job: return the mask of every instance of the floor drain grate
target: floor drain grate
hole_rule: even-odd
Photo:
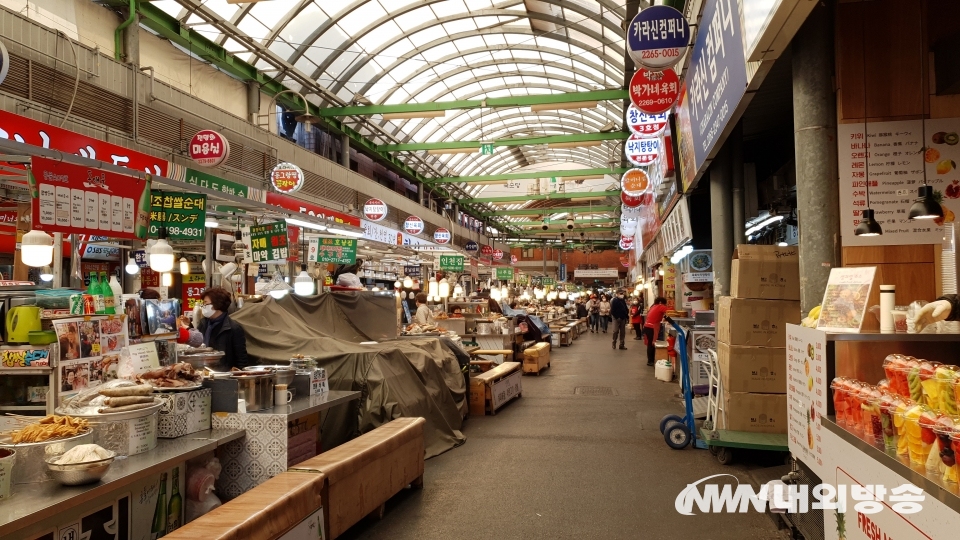
[[[617,391],[612,387],[600,386],[579,386],[575,388],[575,395],[594,396],[614,396],[618,395]]]

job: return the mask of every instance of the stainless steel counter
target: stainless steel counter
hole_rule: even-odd
[[[297,396],[287,405],[280,405],[254,412],[248,414],[268,414],[275,415],[279,414],[286,415],[289,420],[294,420],[313,413],[323,411],[332,407],[343,404],[353,400],[359,400],[361,393],[357,391],[344,391],[330,390],[325,395]]]
[[[156,448],[148,452],[116,460],[103,480],[97,483],[84,486],[63,486],[55,481],[31,484],[20,484],[12,486],[12,499],[0,503],[0,538],[16,538],[15,532],[43,521],[56,521],[60,514],[80,505],[121,490],[139,480],[166,470],[172,466],[214,450],[219,446],[244,436],[244,430],[222,429],[202,431],[175,439],[161,439]]]

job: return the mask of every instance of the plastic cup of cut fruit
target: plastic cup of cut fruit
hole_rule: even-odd
[[[935,462],[937,470],[940,474],[939,479],[945,482],[950,482],[956,484],[958,481],[958,473],[956,465],[956,454],[952,442],[952,438],[956,430],[960,418],[952,418],[949,416],[941,416],[937,421],[933,429],[937,439],[935,445],[935,449],[939,458],[939,462]],[[931,460],[928,459],[928,471],[935,472],[930,470]]]
[[[896,417],[896,412],[904,403],[903,398],[893,393],[884,393],[880,399],[880,416],[884,451],[896,453],[898,441],[898,421]],[[900,426],[902,426],[902,421],[900,421]]]
[[[879,449],[883,449],[884,445],[882,431],[882,422],[880,414],[880,404],[882,393],[876,386],[864,385],[859,392],[859,399],[861,406],[861,438],[866,442]]]
[[[832,391],[835,416],[837,424],[842,427],[845,427],[847,422],[847,410],[848,406],[847,393],[847,379],[843,377],[836,377],[831,383],[830,387]]]
[[[899,403],[898,403],[894,412],[894,425],[897,435],[896,454],[899,456],[909,456],[909,445],[908,426],[906,418],[907,412],[913,409],[917,404],[905,398]]]
[[[937,420],[937,416],[930,408],[923,404],[917,404],[905,412],[904,416],[908,441],[908,448],[911,464],[918,467],[926,467],[926,463],[933,445],[937,438],[933,430]]]
[[[922,403],[923,395],[920,376],[919,362],[916,359],[908,358],[896,368],[899,389],[903,392],[902,396],[918,403]]]
[[[952,417],[960,415],[960,411],[955,400],[955,396],[954,387],[960,374],[960,368],[952,365],[941,365],[936,368],[934,377],[937,382],[938,405],[937,408],[945,414]]]
[[[937,410],[940,408],[940,398],[939,394],[940,386],[935,376],[936,371],[940,364],[936,362],[932,362],[923,360],[919,364],[919,374],[921,390],[923,397],[922,402],[932,409]]]
[[[897,372],[897,368],[903,364],[906,360],[905,356],[901,354],[890,354],[885,359],[883,363],[883,368],[886,378],[889,382],[890,390],[894,393],[903,396],[906,392],[902,391],[900,386]]]

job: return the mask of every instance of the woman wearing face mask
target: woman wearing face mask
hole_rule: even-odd
[[[204,337],[204,343],[208,346],[225,354],[218,366],[213,369],[219,371],[228,371],[234,367],[242,369],[248,365],[248,360],[244,330],[240,326],[233,322],[227,313],[231,303],[231,294],[223,288],[216,287],[205,290],[202,299],[202,314],[204,318],[199,324],[197,329]]]

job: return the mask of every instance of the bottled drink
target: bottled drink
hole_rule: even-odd
[[[172,474],[172,488],[171,495],[167,509],[167,528],[166,532],[169,533],[179,528],[181,524],[182,504],[182,499],[178,489],[179,479],[179,468],[174,468]]]
[[[90,273],[90,281],[87,292],[93,297],[94,303],[94,310],[96,314],[105,314],[105,308],[104,301],[100,284],[96,271]]]
[[[146,239],[148,234],[148,230],[150,226],[150,218],[152,203],[150,184],[152,183],[148,180],[137,204],[135,223],[135,234],[138,239]]]
[[[166,534],[167,520],[166,489],[167,473],[162,473],[160,477],[159,492],[156,506],[151,528],[151,538],[154,540],[163,536]]]
[[[104,313],[109,315],[116,314],[115,305],[115,298],[112,289],[108,280],[106,272],[100,272],[100,283],[101,293],[104,299],[105,308]]]

